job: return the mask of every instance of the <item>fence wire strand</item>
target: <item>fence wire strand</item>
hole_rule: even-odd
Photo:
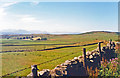
[[[78,53],[79,52],[75,52],[64,56],[58,57],[54,59],[52,59],[48,61],[46,61],[35,65],[40,65],[54,61],[62,58],[68,56]],[[32,67],[30,66],[25,68],[12,72],[13,73],[9,73],[5,75],[4,75],[0,77],[5,77],[15,73],[23,71],[27,69],[30,69]],[[77,47],[86,46],[98,44],[99,43],[93,43],[91,44],[80,45],[78,46]],[[102,41],[101,43],[103,43]],[[77,46],[73,46],[75,47]],[[63,48],[63,47],[62,46],[62,48]]]

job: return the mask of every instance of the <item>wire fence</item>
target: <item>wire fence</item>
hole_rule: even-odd
[[[35,65],[40,65],[48,63],[62,58],[67,56],[71,56],[70,55],[78,53],[79,52],[75,52],[64,56],[58,57],[54,59],[49,60],[41,63]],[[77,47],[86,46],[98,44],[99,43],[90,43],[92,44],[88,44],[76,46],[70,46],[64,47],[60,47],[49,49],[44,49],[47,50],[58,49],[62,48],[73,47]],[[9,73],[2,76],[0,77],[5,77],[18,72],[23,71],[27,69],[30,69],[32,67],[31,66],[24,68],[10,73]],[[102,41],[101,43],[103,43]]]

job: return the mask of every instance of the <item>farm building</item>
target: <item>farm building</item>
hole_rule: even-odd
[[[36,38],[32,38],[32,40],[41,40],[43,38],[39,37],[34,37]]]
[[[35,38],[30,39],[32,40],[47,40],[47,38],[35,37]]]

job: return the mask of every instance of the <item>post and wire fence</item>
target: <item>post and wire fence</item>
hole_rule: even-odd
[[[88,46],[98,44],[101,48],[100,43],[102,43],[104,42],[100,42],[98,43],[94,43],[82,45],[74,46],[66,46],[53,48],[48,49],[44,49],[47,50],[58,49],[62,48],[75,47]],[[64,56],[58,57],[54,59],[49,60],[41,63],[35,65],[40,65],[48,63],[62,58],[65,57],[78,53],[79,52],[73,52],[75,53],[68,54]],[[26,70],[31,68],[31,66],[18,70],[15,71],[1,76],[2,77],[6,77],[19,72]],[[84,62],[85,68],[86,66],[86,50],[87,49],[83,48],[83,53],[85,58],[83,59],[85,59]]]

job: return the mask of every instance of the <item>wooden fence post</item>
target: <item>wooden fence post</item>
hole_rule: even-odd
[[[37,73],[38,67],[37,69],[37,65],[31,65],[31,69],[33,78],[37,78],[38,77]]]
[[[103,55],[102,57],[101,48],[101,42],[99,42],[98,45],[98,47],[100,55],[100,60],[101,62]]]
[[[83,65],[86,69],[87,68],[86,63],[86,48],[83,48],[83,52],[84,60]]]
[[[98,43],[99,52],[101,55],[101,42]]]
[[[112,39],[109,39],[109,49],[111,49],[111,47],[112,43],[111,45]]]

